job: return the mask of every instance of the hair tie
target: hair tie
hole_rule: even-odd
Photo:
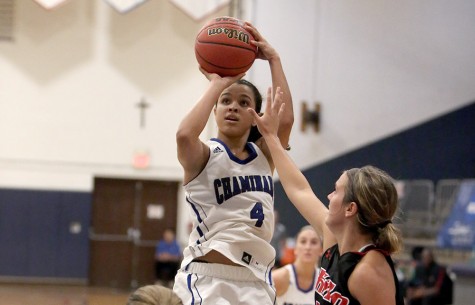
[[[385,221],[384,221],[376,225],[377,227],[381,229],[385,228],[388,224],[392,223],[392,220],[387,220]]]

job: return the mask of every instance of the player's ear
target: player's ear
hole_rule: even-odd
[[[346,209],[345,214],[348,216],[352,216],[357,214],[358,212],[358,206],[355,201],[351,202],[346,205]]]

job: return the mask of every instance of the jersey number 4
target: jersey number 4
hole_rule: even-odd
[[[255,219],[257,220],[255,226],[257,227],[261,227],[265,218],[265,216],[263,210],[262,203],[258,202],[257,202],[252,209],[250,213],[250,217],[251,219]]]

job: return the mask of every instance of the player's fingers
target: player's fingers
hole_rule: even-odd
[[[276,109],[278,109],[280,108],[280,104],[282,104],[282,93],[283,95],[281,88],[278,86],[275,91],[275,93],[273,99],[273,107]],[[277,113],[278,110],[276,110]]]
[[[280,106],[280,108],[278,114],[279,119],[281,119],[285,110],[285,103],[282,103]]]
[[[247,111],[253,116],[256,121],[257,122],[260,116],[253,108],[249,107],[248,109],[247,107]]]
[[[249,31],[256,40],[260,40],[262,39],[262,35],[259,32],[251,23],[247,22],[245,22],[244,27],[247,31]]]
[[[241,73],[237,75],[231,77],[232,80],[236,81],[240,79],[246,75],[246,73],[244,72],[242,73]]]
[[[266,111],[264,112],[268,113],[271,110],[273,97],[272,94],[272,86],[268,87],[266,97]]]

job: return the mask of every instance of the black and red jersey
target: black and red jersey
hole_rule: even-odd
[[[340,256],[338,245],[335,245],[327,250],[326,250],[321,260],[321,270],[316,283],[315,294],[316,305],[357,305],[361,304],[350,294],[348,287],[348,280],[355,267],[368,252],[373,250],[381,252],[385,257],[392,271],[396,288],[396,296],[395,294],[396,305],[404,305],[403,296],[399,288],[398,281],[395,271],[393,262],[390,256],[387,252],[377,248],[373,245],[368,246],[360,252],[349,252]]]

